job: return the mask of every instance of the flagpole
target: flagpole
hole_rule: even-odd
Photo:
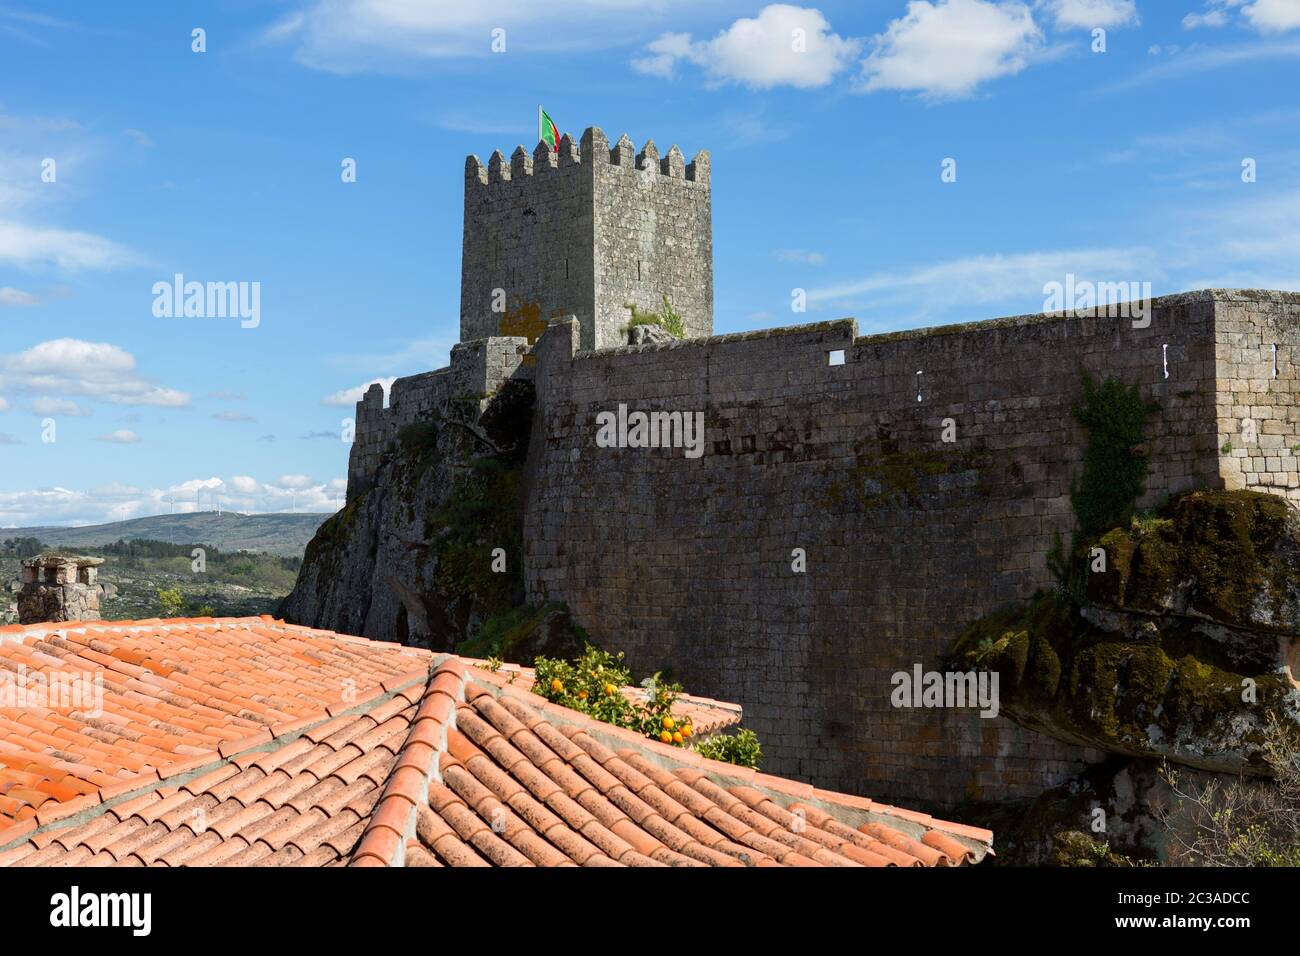
[[[538,139],[539,143],[543,139],[542,132],[543,124],[542,117],[543,113],[542,106],[539,102],[538,107]]]

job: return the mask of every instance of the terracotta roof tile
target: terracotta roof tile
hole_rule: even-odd
[[[496,674],[454,658],[262,619],[103,622],[0,629],[0,666],[93,671],[103,682],[101,712],[69,708],[27,713],[0,712],[0,866],[54,865],[477,866],[930,866],[975,863],[991,850],[989,832],[712,761],[559,707],[531,693],[532,671],[508,665]],[[739,707],[686,696],[681,704],[700,736],[739,722]]]

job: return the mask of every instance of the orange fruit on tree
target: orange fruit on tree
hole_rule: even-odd
[[[613,695],[617,690],[616,686],[611,683],[606,683],[604,686],[604,691],[607,696]]]
[[[557,678],[553,678],[550,684],[551,692],[559,693],[563,691],[564,684]]]
[[[683,735],[680,731],[672,734],[672,739],[674,743],[681,744],[685,741]]]
[[[665,716],[663,719],[662,724],[665,730],[672,731],[676,724],[675,719],[671,716]]]
[[[680,732],[684,738],[690,738],[693,734],[693,728],[689,723],[683,725]]]
[[[577,695],[579,699],[586,700],[588,697],[588,693],[586,690],[582,690]]]
[[[665,729],[660,735],[660,740],[664,743],[672,743],[673,739],[673,735]]]

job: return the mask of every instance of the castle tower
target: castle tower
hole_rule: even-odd
[[[466,162],[461,299],[461,341],[497,336],[523,336],[534,342],[552,317],[571,314],[577,317],[582,348],[605,348],[625,344],[630,302],[645,310],[658,310],[665,295],[683,319],[688,338],[712,335],[712,251],[709,153],[701,150],[689,164],[675,145],[661,158],[652,140],[638,154],[626,134],[611,148],[603,131],[593,127],[585,131],[578,146],[566,133],[557,152],[540,143],[531,156],[520,145],[508,160],[497,150],[486,167],[472,154]]]

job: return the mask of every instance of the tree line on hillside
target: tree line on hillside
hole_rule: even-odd
[[[134,567],[163,562],[189,566],[194,559],[196,549],[201,549],[205,570],[227,579],[250,582],[268,578],[277,579],[296,575],[302,564],[301,556],[281,556],[249,551],[222,551],[214,546],[190,543],[180,544],[149,539],[120,539],[110,544],[74,548],[78,551],[91,555],[116,558],[121,567]],[[68,550],[45,545],[36,537],[14,537],[0,541],[0,555],[21,559],[34,556],[48,550]]]

